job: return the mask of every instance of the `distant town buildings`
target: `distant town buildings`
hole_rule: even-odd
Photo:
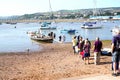
[[[97,14],[93,15],[93,9],[85,9],[71,10],[61,10],[50,13],[51,12],[38,13],[30,14],[26,14],[19,16],[2,17],[0,17],[0,22],[5,21],[5,22],[12,21],[13,21],[13,20],[17,22],[19,20],[25,20],[23,21],[32,20],[44,20],[59,19],[120,19],[119,14],[120,16],[120,7],[114,7],[112,8],[100,8],[96,9],[96,13]]]

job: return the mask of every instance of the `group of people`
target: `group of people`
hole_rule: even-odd
[[[87,39],[89,38],[84,39],[80,36],[74,36],[72,40],[74,54],[79,53],[84,61],[85,61],[85,65],[87,61],[87,64],[89,64],[89,59],[91,50],[92,48],[93,49],[94,55],[94,64],[97,65],[100,63],[100,57],[103,44],[101,40],[100,41],[99,37],[96,37],[96,39],[94,43],[93,42],[93,47],[91,48],[91,42]],[[112,67],[113,71],[112,75],[115,76],[120,76],[120,29],[118,28],[116,28],[115,30],[114,28],[113,35],[114,33],[111,45],[112,62]]]
[[[89,61],[91,46],[91,42],[87,39],[89,38],[83,39],[82,36],[74,36],[72,40],[73,46],[73,48],[74,54],[79,53],[81,57],[85,62],[85,64],[90,64]],[[94,43],[93,49],[94,53],[94,64],[97,64],[95,65],[99,64],[100,60],[100,56],[102,47],[102,41],[100,41],[99,37],[97,37],[95,42]]]

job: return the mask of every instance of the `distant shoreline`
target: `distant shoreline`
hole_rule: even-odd
[[[27,20],[29,19],[25,20],[0,20],[1,23],[11,22],[12,23],[20,23],[27,22],[25,23],[38,22],[46,22],[44,21],[49,22],[80,22],[93,21],[100,20],[101,21],[105,21],[103,20],[109,21],[120,20],[120,19],[62,19],[48,20],[36,20],[38,19],[34,20],[36,19],[32,20]]]

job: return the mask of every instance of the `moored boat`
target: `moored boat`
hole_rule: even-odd
[[[84,23],[81,27],[81,28],[88,29],[97,29],[102,28],[102,25],[96,22],[88,22]]]
[[[55,37],[55,33],[51,32],[47,35],[44,35],[38,31],[33,31],[35,32],[30,31],[26,33],[30,36],[30,39],[37,41],[44,42],[49,43],[47,42],[52,43]]]
[[[75,33],[77,31],[73,29],[69,30],[68,29],[68,33],[72,34],[70,33]]]
[[[36,36],[31,36],[31,39],[37,41],[43,42],[52,43],[53,42],[53,38],[48,36],[44,36],[40,37]]]
[[[53,23],[44,22],[42,23],[41,24],[40,29],[43,30],[55,30],[56,28],[55,24],[54,26]]]

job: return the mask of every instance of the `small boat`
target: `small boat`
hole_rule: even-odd
[[[68,30],[66,29],[63,30],[61,30],[61,33],[70,33],[68,34],[74,33],[77,31],[73,29]]]
[[[68,30],[64,29],[64,30],[59,31],[62,33],[68,33]]]
[[[81,28],[88,29],[97,29],[102,28],[102,25],[101,25],[96,22],[88,22],[84,23],[81,27]]]
[[[71,34],[76,32],[76,30],[68,30],[69,31],[67,32]]]
[[[16,22],[6,22],[6,24],[9,24],[14,25],[18,23]]]
[[[52,43],[55,37],[55,33],[51,32],[50,32],[48,36],[44,35],[41,33],[37,31],[32,31],[34,32],[30,31],[28,32],[27,33],[29,37],[30,35],[30,39],[37,41],[49,43]]]
[[[95,1],[97,0],[93,0],[94,6],[92,13],[93,11],[93,15],[91,15],[95,17],[93,18],[97,21],[91,21],[93,22],[89,21],[85,22],[81,27],[81,28],[88,29],[98,29],[103,27],[103,24],[102,26],[101,21],[98,21],[96,16],[98,15],[96,14],[100,13],[96,11],[98,11],[96,7],[97,2]]]
[[[52,43],[53,42],[53,38],[48,36],[44,36],[40,37],[36,36],[31,36],[31,39],[37,41],[49,43]]]
[[[43,30],[55,30],[56,29],[56,25],[55,27],[52,23],[48,22],[45,22],[41,23],[40,29]]]

